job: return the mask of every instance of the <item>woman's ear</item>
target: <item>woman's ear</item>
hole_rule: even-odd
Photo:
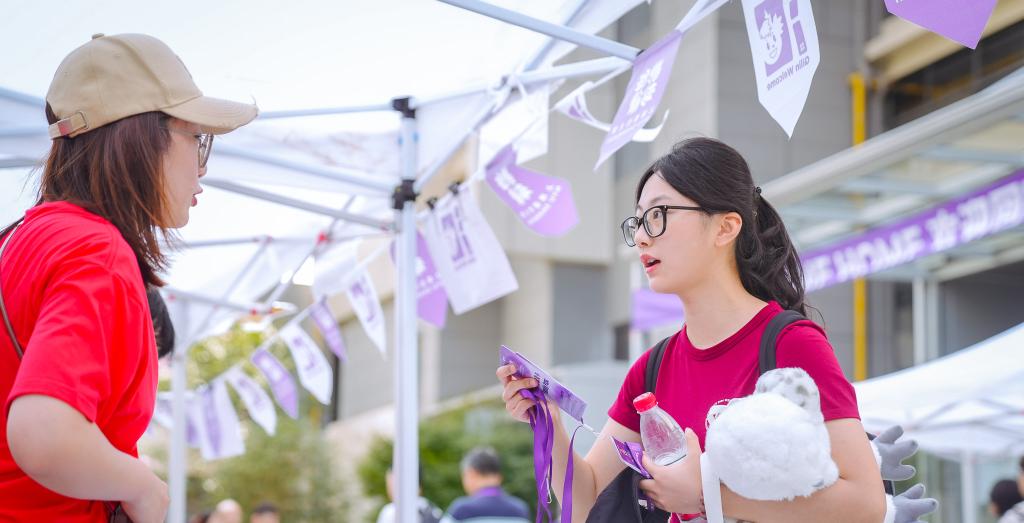
[[[728,245],[737,239],[741,231],[743,223],[742,217],[737,212],[729,212],[723,214],[717,215],[718,220],[718,230],[715,239],[715,245],[721,247]]]

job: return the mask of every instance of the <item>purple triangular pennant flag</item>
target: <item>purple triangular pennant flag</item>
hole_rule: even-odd
[[[561,236],[573,229],[578,223],[578,214],[573,200],[571,186],[566,180],[537,173],[516,165],[516,150],[510,145],[505,148],[487,165],[486,172],[487,182],[498,196],[514,211],[521,221],[533,230],[545,236]]]
[[[347,362],[347,353],[340,329],[327,302],[325,297],[310,307],[310,315],[314,321],[324,338],[325,342],[332,352],[343,362]]]
[[[637,57],[634,63],[632,76],[627,87],[625,96],[613,120],[612,125],[601,146],[599,159],[595,169],[624,145],[631,141],[635,133],[643,127],[653,115],[666,89],[673,67],[678,49],[683,35],[678,31],[672,31]]]
[[[972,49],[976,48],[998,0],[885,0],[885,5],[890,13],[901,18],[959,43]]]
[[[265,349],[258,349],[251,357],[252,362],[266,378],[276,401],[285,413],[294,419],[298,419],[298,396],[295,381],[286,368],[275,356]]]

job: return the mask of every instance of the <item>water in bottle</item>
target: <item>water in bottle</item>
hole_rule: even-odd
[[[658,465],[663,466],[670,464],[686,456],[686,444],[684,432],[675,420],[667,413],[658,407],[657,400],[653,393],[644,393],[634,399],[633,404],[640,416],[640,432],[644,451],[652,461]]]

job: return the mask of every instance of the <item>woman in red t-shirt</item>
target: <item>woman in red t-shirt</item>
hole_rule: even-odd
[[[0,337],[0,522],[19,521],[94,523],[106,521],[119,506],[136,523],[163,522],[168,504],[167,486],[138,458],[137,444],[153,414],[157,382],[157,352],[146,287],[163,285],[158,274],[166,265],[159,238],[186,224],[200,191],[199,180],[205,173],[213,135],[226,133],[254,119],[257,107],[204,97],[177,56],[163,42],[145,35],[97,35],[67,56],[57,70],[45,100],[52,145],[41,175],[38,203],[17,223],[0,232],[0,290],[4,306]]]
[[[686,429],[688,456],[664,468],[644,460],[654,479],[641,482],[641,489],[660,507],[672,513],[693,514],[702,512],[702,490],[699,461],[708,409],[718,401],[752,394],[757,379],[759,339],[769,320],[785,308],[806,314],[800,261],[778,214],[755,187],[747,164],[738,152],[716,139],[696,138],[681,142],[647,169],[636,188],[636,213],[622,224],[627,245],[635,246],[654,292],[678,294],[684,305],[687,323],[670,340],[659,369],[656,392],[660,405]],[[822,409],[840,479],[832,486],[793,501],[755,501],[742,498],[722,485],[724,513],[737,519],[761,522],[882,522],[885,505],[879,470],[860,421],[853,389],[843,375],[824,332],[811,321],[800,321],[784,329],[777,339],[777,366],[805,369],[820,388]],[[584,521],[599,494],[624,467],[608,437],[639,442],[639,419],[631,400],[645,391],[644,376],[650,350],[630,368],[599,439],[585,458],[574,454],[573,520]],[[517,393],[538,385],[534,379],[516,379],[512,365],[498,368],[507,410],[517,420],[528,421],[527,412],[535,404]],[[566,463],[570,438],[557,422],[552,462]],[[564,471],[555,466],[553,484],[562,484]]]

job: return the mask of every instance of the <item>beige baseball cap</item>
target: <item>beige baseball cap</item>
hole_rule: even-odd
[[[253,105],[206,97],[200,91],[183,63],[167,45],[153,37],[141,34],[102,35],[96,33],[90,41],[71,52],[58,67],[46,96],[46,100],[59,121],[49,126],[50,138],[73,137],[126,117],[147,112],[158,111],[201,126],[205,133],[224,134],[252,121],[258,115],[258,108]]]

